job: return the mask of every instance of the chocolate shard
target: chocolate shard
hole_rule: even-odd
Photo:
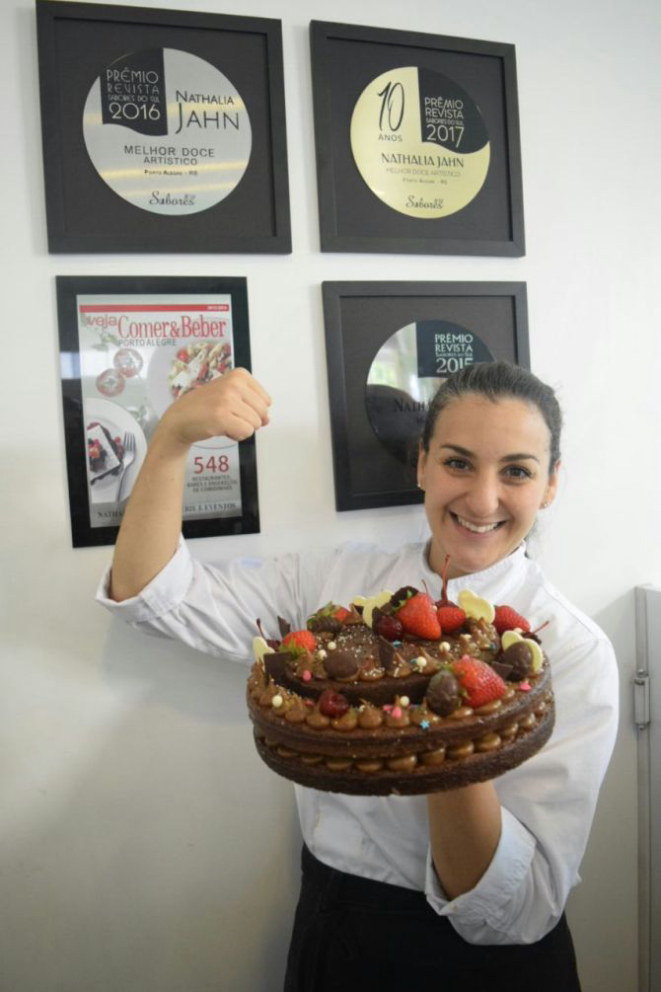
[[[372,611],[372,629],[376,630],[377,621],[383,616],[385,615],[383,610],[379,607],[374,607]]]
[[[384,638],[379,637],[379,661],[387,674],[391,674],[400,666],[407,663],[397,650],[393,643]]]
[[[291,630],[291,624],[286,620],[278,615],[277,620],[280,632],[281,638],[285,639],[284,638]]]
[[[293,656],[290,652],[282,651],[277,651],[264,654],[263,658],[266,674],[273,679],[276,683],[281,684],[284,676],[286,663],[292,660]]]
[[[392,667],[394,657],[396,650],[391,642],[382,637],[379,637],[378,645],[379,651],[379,661],[382,667],[387,671]]]

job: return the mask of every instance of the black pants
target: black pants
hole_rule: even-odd
[[[448,992],[580,992],[573,943],[564,915],[554,929],[536,944],[476,946],[463,941],[446,918],[436,915],[420,892],[343,873],[321,863],[304,847],[302,857],[302,887],[295,918],[283,992],[401,992],[406,989],[431,989]]]

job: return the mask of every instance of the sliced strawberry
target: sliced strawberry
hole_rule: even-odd
[[[405,632],[422,639],[437,640],[441,638],[441,626],[438,620],[434,603],[430,596],[421,592],[414,592],[396,611],[395,615],[402,625]]]
[[[520,629],[523,633],[530,631],[530,625],[527,619],[523,617],[511,607],[506,605],[496,605],[495,611],[494,625],[498,633],[501,634],[508,630]]]
[[[488,664],[478,659],[466,655],[452,665],[452,670],[460,685],[465,704],[472,708],[479,708],[494,700],[501,698],[507,690],[506,683]]]
[[[307,651],[314,652],[317,647],[317,642],[313,632],[306,630],[290,631],[282,640],[281,649],[291,652],[295,656],[303,653]]]

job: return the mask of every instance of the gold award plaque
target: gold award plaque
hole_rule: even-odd
[[[409,66],[392,69],[373,79],[363,91],[356,102],[350,125],[350,140],[355,163],[364,181],[376,196],[393,209],[412,217],[427,219],[444,217],[462,210],[477,196],[485,181],[490,164],[490,144],[486,126],[478,107],[469,94],[452,80],[438,72],[421,67]]]

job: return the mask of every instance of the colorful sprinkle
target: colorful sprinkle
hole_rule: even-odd
[[[532,687],[531,686],[528,682],[521,682],[519,685],[519,689],[524,692],[526,692],[530,691]]]
[[[331,640],[327,644],[328,649],[332,651],[336,649],[337,645],[335,641]]]
[[[386,713],[390,713],[393,709],[393,706],[390,704],[384,704],[382,708]]]
[[[430,722],[426,719],[425,719],[421,721],[420,725],[421,729],[426,730],[428,730],[430,726]]]
[[[277,693],[272,699],[272,705],[274,708],[278,708],[283,705],[283,697]]]
[[[391,714],[393,718],[398,719],[402,717],[402,710],[400,706],[394,706],[392,709]]]
[[[409,706],[410,704],[410,700],[408,696],[404,696],[400,697],[400,705],[405,708]]]
[[[307,682],[311,681],[312,677],[312,673],[308,670],[304,670],[302,674],[302,677],[305,682]]]

